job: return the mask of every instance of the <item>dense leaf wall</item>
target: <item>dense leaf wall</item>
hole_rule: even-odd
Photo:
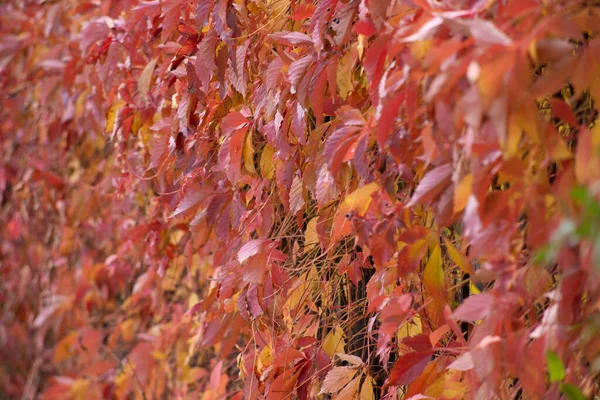
[[[74,0],[40,1],[17,0],[0,4],[0,224],[0,397],[28,399],[317,398],[578,399],[597,394],[600,368],[600,205],[600,136],[595,105],[600,98],[600,14],[595,1],[501,0],[497,1],[357,0],[288,1],[284,0]]]

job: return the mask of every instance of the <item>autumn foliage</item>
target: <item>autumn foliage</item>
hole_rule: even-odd
[[[5,399],[385,399],[586,399],[600,392],[600,128],[596,121],[600,90],[600,5],[587,0],[316,0],[65,0],[49,1],[15,0],[0,4],[0,398]]]

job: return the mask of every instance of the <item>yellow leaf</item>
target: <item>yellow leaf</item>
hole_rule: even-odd
[[[524,102],[517,106],[515,114],[515,121],[518,127],[536,143],[540,143],[540,136],[538,123],[539,121],[538,111],[536,105],[532,102],[531,104]]]
[[[538,62],[537,42],[535,39],[532,39],[529,44],[528,46],[528,50],[529,54],[533,61],[537,64]]]
[[[420,60],[428,53],[432,45],[432,40],[428,39],[409,43],[408,46],[411,53],[415,59]]]
[[[315,290],[317,280],[316,279],[317,275],[316,268],[313,266],[307,273],[303,274],[299,280],[297,280],[297,284],[288,291],[288,296],[283,308],[284,320],[290,329],[294,323],[294,318],[292,318],[296,313],[297,309],[308,301],[311,296],[311,292]]]
[[[373,379],[370,375],[367,375],[363,384],[361,388],[359,399],[362,400],[374,400],[374,396]]]
[[[132,318],[125,320],[120,326],[121,335],[123,339],[125,342],[129,342],[134,339],[135,333],[135,322]]]
[[[258,363],[258,367],[259,373],[262,373],[265,368],[269,367],[272,363],[272,351],[270,345],[266,345],[261,351],[259,356]]]
[[[138,132],[144,124],[143,125],[142,115],[140,112],[136,112],[131,126],[131,130],[132,134],[137,135]]]
[[[357,48],[359,60],[362,60],[363,56],[364,49],[365,45],[366,38],[364,35],[360,35],[359,33],[357,40],[358,43]]]
[[[353,82],[353,72],[355,64],[357,59],[358,53],[356,46],[352,46],[344,55],[340,60],[338,64],[336,77],[336,81],[339,91],[341,99],[345,99],[354,87]]]
[[[338,209],[334,218],[333,227],[332,241],[337,241],[343,236],[351,233],[351,227],[352,225],[348,217],[351,213],[355,213],[362,217],[367,211],[372,200],[371,195],[379,189],[379,185],[376,183],[371,183],[356,190],[347,196],[346,197]]]
[[[466,257],[456,249],[452,242],[445,238],[444,239],[445,243],[447,252],[452,261],[461,269],[464,273],[473,274],[473,269],[470,263]]]
[[[77,341],[79,335],[76,331],[72,331],[66,336],[55,346],[53,358],[55,364],[57,364],[72,357],[74,355],[72,350],[73,346]]]
[[[272,179],[275,171],[275,168],[273,162],[274,149],[269,145],[267,144],[263,149],[261,156],[260,163],[261,176],[265,177],[268,179]]]
[[[106,122],[105,133],[109,134],[113,132],[114,128],[114,125],[116,117],[118,110],[122,108],[126,103],[124,100],[118,100],[112,104],[107,113],[106,120]]]
[[[162,289],[166,291],[175,290],[177,285],[180,280],[182,272],[185,267],[185,255],[181,255],[172,260],[170,266],[161,282]]]
[[[243,155],[244,165],[247,171],[256,176],[256,171],[254,165],[254,150],[252,140],[252,134],[250,131],[246,136],[244,143],[243,150]]]
[[[304,252],[306,253],[313,249],[314,247],[319,245],[319,239],[318,234],[316,229],[318,220],[318,217],[314,217],[308,222],[305,233],[304,240],[305,238],[304,245]]]
[[[371,202],[371,195],[380,188],[377,183],[370,183],[354,191],[350,195],[346,196],[341,206],[342,209],[346,210],[353,210],[357,212],[360,216],[364,216]]]
[[[73,398],[77,400],[81,399],[85,399],[89,393],[90,386],[91,382],[86,379],[77,379],[71,386],[70,391]]]
[[[152,76],[157,62],[157,58],[153,58],[146,66],[140,75],[137,84],[139,93],[146,102],[147,100],[147,94],[150,89]]]
[[[324,341],[322,346],[326,353],[331,357],[336,353],[345,353],[345,347],[344,332],[342,328],[338,326],[329,332]]]
[[[423,272],[423,285],[429,297],[425,309],[435,325],[439,325],[443,324],[443,313],[442,311],[447,300],[447,294],[445,282],[445,278],[441,255],[441,250],[439,245],[436,245],[432,251],[428,261]]]
[[[502,145],[507,159],[512,157],[516,155],[519,149],[519,144],[521,140],[522,134],[522,130],[518,123],[516,117],[510,116],[509,120],[507,132],[507,137],[502,141]]]
[[[409,337],[416,336],[422,333],[422,325],[420,317],[417,315],[410,320],[403,322],[398,330],[397,335],[399,341],[405,337]]]
[[[480,292],[480,291],[475,284],[471,281],[469,285],[471,295],[479,294]]]
[[[193,308],[196,304],[200,303],[200,299],[197,293],[193,292],[192,292],[189,297],[188,300],[188,307],[189,309]]]
[[[567,145],[560,135],[556,130],[554,126],[549,126],[544,139],[544,144],[548,153],[550,157],[553,161],[560,161],[569,159],[573,156]]]
[[[91,89],[87,88],[80,94],[76,102],[76,104],[75,108],[76,112],[75,114],[78,118],[82,116],[84,111],[85,101],[86,100],[88,95],[89,95],[90,90]]]
[[[425,267],[423,274],[423,283],[426,290],[430,293],[441,293],[445,292],[444,287],[445,280],[444,279],[444,273],[442,265],[441,250],[439,245],[436,245],[432,251]]]
[[[473,175],[474,174],[470,173],[463,177],[460,182],[456,185],[454,193],[454,213],[458,213],[464,209],[472,192]]]

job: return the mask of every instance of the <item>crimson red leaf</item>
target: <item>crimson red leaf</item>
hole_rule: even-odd
[[[430,361],[432,352],[428,351],[421,352],[411,352],[399,358],[395,363],[388,377],[387,385],[394,386],[400,386],[407,385],[414,381],[423,371]]]

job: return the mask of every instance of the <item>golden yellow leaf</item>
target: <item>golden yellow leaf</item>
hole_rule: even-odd
[[[193,292],[192,292],[188,298],[188,308],[192,308],[201,301],[197,293]]]
[[[355,44],[343,55],[338,64],[336,77],[336,81],[339,91],[341,99],[346,99],[350,91],[352,91],[354,87],[353,82],[353,72],[355,64],[357,60],[358,52]]]
[[[316,228],[317,227],[318,217],[313,217],[308,223],[305,231],[304,240],[304,251],[305,253],[309,251],[315,247],[319,245],[319,239]]]
[[[345,353],[345,345],[344,332],[341,327],[337,326],[329,332],[325,339],[323,343],[323,348],[327,354],[331,357],[336,353]]]
[[[275,172],[275,168],[273,162],[274,149],[269,145],[267,144],[263,149],[260,160],[260,164],[261,176],[265,177],[268,179],[272,179]]]
[[[118,110],[122,108],[126,103],[124,100],[118,100],[113,103],[110,107],[107,113],[106,120],[106,122],[105,133],[109,134],[113,132],[114,128],[114,125],[116,117]]]
[[[422,40],[414,42],[408,43],[409,48],[411,53],[415,59],[420,60],[428,53],[431,48],[432,44],[431,38],[426,40]]]
[[[272,363],[273,358],[272,355],[272,351],[270,345],[266,345],[261,351],[259,355],[258,363],[258,367],[259,373],[262,373],[265,368],[270,366]]]
[[[519,144],[521,140],[522,134],[522,130],[518,123],[516,117],[510,116],[509,120],[506,138],[503,138],[502,143],[503,148],[506,158],[510,158],[516,155],[519,149]]]
[[[71,385],[70,392],[72,397],[76,400],[82,399],[80,400],[86,399],[89,395],[91,382],[86,379],[78,379]]]
[[[538,124],[539,115],[538,110],[533,101],[531,104],[527,103],[523,103],[518,106],[515,114],[515,121],[518,127],[536,143],[540,143],[540,134]]]
[[[72,351],[73,345],[77,342],[79,334],[75,331],[73,331],[68,334],[56,345],[54,350],[53,359],[54,363],[59,363],[70,358],[74,355]]]
[[[426,290],[430,293],[438,293],[444,291],[444,273],[442,265],[441,250],[439,245],[436,245],[433,249],[426,264],[423,274],[423,283]]]
[[[427,313],[436,325],[442,324],[443,318],[442,311],[447,299],[447,293],[440,246],[436,245],[432,251],[423,272],[423,285],[428,295],[427,304],[425,307]]]
[[[354,212],[360,216],[364,216],[372,200],[371,195],[379,189],[379,185],[376,183],[371,183],[356,190],[347,196],[339,207],[334,218],[333,227],[332,241],[336,241],[345,235],[351,233],[351,223],[348,217]]]
[[[120,328],[121,335],[124,341],[126,342],[130,342],[135,336],[135,322],[134,320],[130,318],[121,323]]]
[[[464,176],[456,186],[454,193],[454,213],[458,213],[464,209],[472,192],[473,174],[469,173],[468,175]]]
[[[401,324],[397,332],[398,341],[406,337],[410,337],[418,335],[422,333],[422,325],[420,316],[417,315],[411,319],[413,320],[408,320]]]
[[[256,171],[254,165],[254,149],[252,139],[252,134],[250,131],[246,136],[245,141],[244,139],[243,154],[244,166],[248,172],[256,176]]]
[[[445,242],[447,252],[452,261],[461,269],[464,273],[473,274],[473,270],[472,266],[466,257],[456,249],[456,247],[446,238],[444,238],[444,244]]]
[[[369,375],[367,375],[364,381],[360,391],[359,399],[362,400],[374,400],[374,393],[373,382],[374,382],[373,378]]]
[[[85,101],[91,90],[87,88],[79,95],[77,100],[76,103],[75,110],[76,110],[75,114],[77,118],[79,118],[83,115],[85,103]]]

